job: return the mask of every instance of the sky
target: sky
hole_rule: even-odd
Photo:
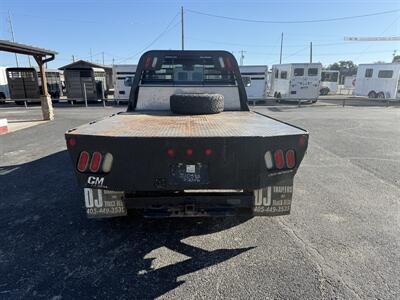
[[[340,60],[351,60],[358,64],[381,61],[391,62],[394,50],[400,55],[400,41],[372,42],[345,42],[343,36],[392,36],[400,34],[400,1],[321,0],[281,1],[231,1],[225,0],[181,1],[75,0],[0,0],[0,39],[11,40],[11,33],[8,14],[10,14],[16,42],[28,44],[57,51],[59,53],[54,61],[48,64],[48,68],[57,68],[72,62],[72,57],[101,63],[110,64],[135,64],[145,50],[156,49],[181,49],[181,41],[180,8],[184,7],[184,37],[185,49],[221,49],[231,51],[240,62],[241,50],[244,56],[243,61],[244,65],[255,64],[271,65],[279,62],[281,32],[283,32],[283,46],[282,63],[309,62],[309,43],[313,42],[313,62],[320,62],[325,66]],[[399,11],[380,15],[325,22],[299,23],[268,23],[264,21],[284,22],[328,19],[377,13],[399,9]],[[16,66],[14,54],[0,52],[0,66]],[[28,56],[18,55],[20,66],[29,66]],[[259,22],[242,21],[204,15],[209,14],[232,18],[263,21]]]

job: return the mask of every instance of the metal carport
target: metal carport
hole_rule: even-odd
[[[3,51],[33,56],[37,63],[39,68],[42,85],[41,105],[42,109],[43,119],[46,120],[54,120],[54,115],[52,101],[47,88],[47,83],[45,71],[45,63],[54,60],[56,54],[59,54],[54,51],[46,49],[34,47],[29,45],[21,44],[5,40],[0,40],[0,51]]]

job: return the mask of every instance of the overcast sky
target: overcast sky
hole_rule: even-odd
[[[273,64],[279,62],[280,35],[284,32],[283,55],[283,62],[304,62],[309,60],[309,43],[313,42],[313,59],[326,65],[339,60],[352,60],[358,63],[368,63],[378,61],[390,62],[395,49],[400,55],[400,42],[344,42],[344,36],[353,36],[400,35],[400,11],[380,15],[325,22],[278,24],[252,21],[307,21],[370,14],[400,9],[400,1],[359,1],[354,0],[340,1],[315,0],[303,1],[170,1],[158,1],[46,0],[1,0],[0,13],[0,39],[12,39],[8,21],[8,10],[11,15],[16,41],[55,50],[59,53],[55,61],[48,65],[52,68],[59,67],[72,62],[72,54],[77,59],[84,59],[102,63],[103,55],[106,64],[117,63],[136,63],[144,49],[181,49],[180,6],[185,8],[185,49],[222,49],[232,51],[239,60],[240,50],[244,51],[244,64]],[[0,52],[0,66],[15,66],[15,55]],[[222,16],[249,20],[241,21],[203,15],[198,12]],[[20,65],[28,67],[28,58],[19,55]]]

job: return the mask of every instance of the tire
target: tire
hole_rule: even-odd
[[[376,98],[381,99],[385,99],[385,94],[383,92],[379,92],[376,96]]]
[[[200,93],[196,94],[174,94],[170,96],[170,108],[173,113],[180,114],[214,114],[222,112],[224,109],[224,96],[219,94],[203,94]]]
[[[312,100],[311,103],[313,104],[317,102],[319,100],[315,99],[317,100]]]
[[[368,94],[368,98],[372,99],[377,97],[377,95],[375,91],[370,91]]]
[[[320,91],[320,95],[328,95],[329,91],[329,89],[327,88],[322,88]]]

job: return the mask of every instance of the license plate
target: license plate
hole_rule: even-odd
[[[123,192],[110,191],[106,190],[98,189],[84,188],[85,204],[87,216],[89,218],[101,218],[123,216],[127,216],[127,210],[125,204],[123,200]]]
[[[184,184],[188,185],[199,184],[208,184],[208,167],[206,164],[198,163],[189,164],[181,163],[171,165],[170,170],[170,174],[168,180],[169,184],[174,185],[179,185]]]

